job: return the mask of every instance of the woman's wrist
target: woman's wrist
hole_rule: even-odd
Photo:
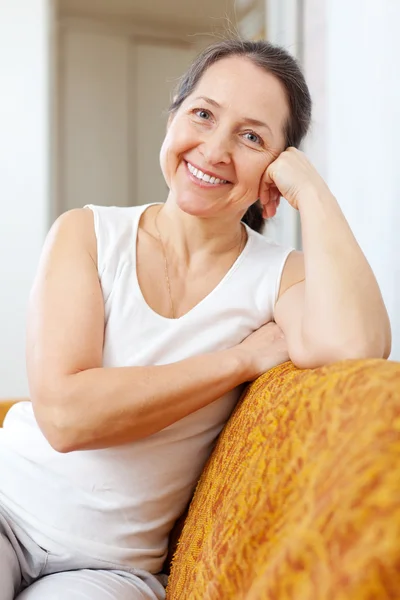
[[[235,385],[239,385],[253,379],[253,373],[254,369],[252,365],[250,354],[239,345],[222,352],[227,356],[227,364],[232,377],[236,381]]]
[[[322,208],[325,206],[333,205],[337,204],[337,200],[328,187],[329,186],[324,185],[323,187],[311,187],[303,191],[299,196],[297,202],[298,209],[301,213],[305,210],[309,209],[312,207],[316,207],[320,206]]]

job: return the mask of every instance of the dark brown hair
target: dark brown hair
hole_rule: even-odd
[[[274,75],[284,86],[289,106],[289,116],[284,131],[286,148],[290,146],[298,147],[308,130],[311,118],[311,97],[305,79],[297,62],[285,49],[265,41],[253,41],[232,39],[212,44],[203,51],[194,61],[180,80],[174,100],[169,109],[170,114],[174,113],[194,90],[206,70],[213,64],[225,58],[236,56],[242,56],[248,58],[255,65]],[[258,199],[247,211],[242,220],[256,231],[261,232],[264,226],[264,220],[262,216],[262,209]]]

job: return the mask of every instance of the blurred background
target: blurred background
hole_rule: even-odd
[[[25,326],[27,301],[45,237],[54,219],[64,211],[90,203],[123,206],[165,200],[167,189],[159,168],[158,155],[166,124],[166,112],[177,80],[196,54],[209,43],[236,33],[251,39],[268,39],[289,49],[302,63],[314,101],[313,128],[303,148],[328,183],[339,202],[380,283],[393,326],[393,360],[400,360],[400,170],[398,166],[400,130],[400,79],[398,65],[400,57],[400,4],[399,0],[233,0],[29,0],[0,0],[0,333],[0,398],[28,395],[25,367]],[[298,214],[284,202],[274,223],[268,226],[267,235],[279,242],[302,248]]]

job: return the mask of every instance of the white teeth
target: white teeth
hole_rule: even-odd
[[[194,167],[189,163],[187,163],[188,168],[189,170],[193,175],[199,179],[209,183],[214,184],[229,183],[225,180],[224,180],[205,174],[200,170],[199,170]]]

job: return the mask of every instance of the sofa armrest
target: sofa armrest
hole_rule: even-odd
[[[377,360],[349,360],[313,370],[299,370],[288,362],[268,372],[250,386],[226,425],[203,472],[190,507],[172,563],[166,598],[198,600],[217,598],[242,598],[246,600],[340,598],[344,600],[359,598],[377,598],[387,600],[397,597],[400,565],[400,487],[400,363]]]
[[[5,417],[9,409],[16,403],[20,401],[27,400],[26,398],[23,398],[19,399],[0,399],[0,428],[2,425]]]

